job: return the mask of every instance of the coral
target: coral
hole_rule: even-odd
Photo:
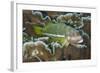
[[[49,46],[45,44],[45,43],[41,41],[31,42],[32,41],[24,43],[23,48],[23,59],[27,60],[26,59],[28,60],[29,59],[35,58],[34,57],[38,59],[40,61],[45,60],[46,61],[50,59],[51,55],[51,50],[47,47]]]

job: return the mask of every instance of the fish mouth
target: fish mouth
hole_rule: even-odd
[[[78,43],[82,43],[83,41],[83,39],[82,39],[77,42]]]
[[[70,43],[73,43],[76,44],[74,43],[79,44],[83,42],[83,38],[81,36],[73,37],[75,36],[71,37],[70,38]]]

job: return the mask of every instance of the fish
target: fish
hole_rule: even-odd
[[[48,41],[49,43],[54,42],[60,43],[62,46],[62,47],[66,46],[67,48],[69,44],[70,44],[76,47],[80,48],[87,47],[85,45],[81,44],[83,41],[83,39],[79,32],[79,31],[74,28],[63,23],[53,23],[51,22],[47,24],[46,25],[44,28],[39,28],[38,30],[36,29],[34,30],[38,33],[37,34],[42,36],[49,37]],[[36,27],[37,29],[37,26]]]

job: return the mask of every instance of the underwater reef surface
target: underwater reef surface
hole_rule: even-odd
[[[91,14],[89,13],[71,12],[63,12],[47,11],[29,10],[23,10],[23,43],[23,49],[22,47],[23,53],[23,62],[32,62],[56,61],[73,60],[80,60],[91,59]]]

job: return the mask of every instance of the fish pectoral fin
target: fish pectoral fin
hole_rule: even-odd
[[[69,44],[68,40],[65,40],[63,44],[62,43],[62,47],[66,46],[67,48]]]

